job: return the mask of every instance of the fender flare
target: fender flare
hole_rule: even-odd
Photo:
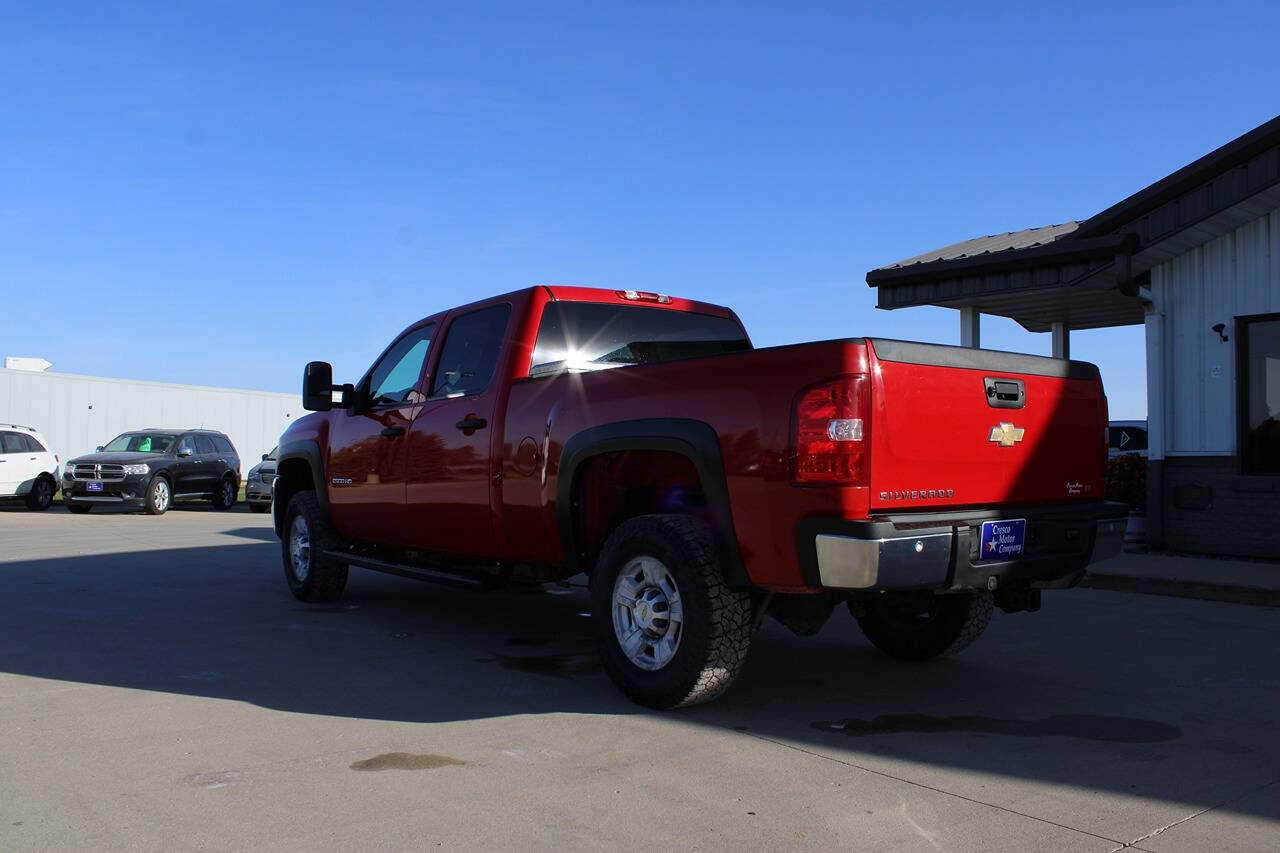
[[[557,469],[556,496],[557,527],[567,564],[576,571],[590,570],[581,549],[577,518],[578,476],[582,465],[596,456],[628,450],[650,450],[676,453],[689,459],[698,474],[710,514],[718,552],[726,583],[734,588],[746,588],[750,586],[733,523],[725,472],[718,436],[711,426],[701,421],[677,418],[654,418],[616,422],[585,429],[575,434],[564,444]]]
[[[277,472],[283,470],[287,461],[300,459],[306,462],[311,472],[314,490],[321,509],[327,513],[329,509],[328,494],[323,478],[324,470],[321,451],[318,442],[308,439],[300,439],[281,444],[277,454]],[[281,535],[285,509],[279,502],[273,500],[273,521],[277,534]]]

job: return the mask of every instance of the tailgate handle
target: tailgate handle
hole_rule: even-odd
[[[1002,379],[987,377],[983,381],[988,405],[995,408],[1020,408],[1024,407],[1026,400],[1025,384],[1024,380]]]

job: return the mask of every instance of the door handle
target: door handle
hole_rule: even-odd
[[[455,425],[458,430],[468,431],[477,430],[487,426],[487,419],[478,417],[469,417],[458,421]]]
[[[389,438],[399,437],[405,433],[404,427],[388,427],[381,430],[381,436]]]

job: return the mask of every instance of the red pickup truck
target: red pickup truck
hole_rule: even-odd
[[[510,582],[549,582],[584,573],[589,576],[594,628],[606,670],[626,696],[654,708],[712,700],[733,683],[763,616],[772,616],[798,633],[814,634],[843,602],[873,644],[895,657],[921,659],[957,652],[980,635],[996,606],[1009,612],[1039,609],[1041,589],[1076,585],[1089,563],[1119,551],[1127,507],[1103,501],[1108,415],[1100,374],[1091,363],[879,339],[848,339],[755,349],[735,314],[726,308],[654,293],[563,287],[534,287],[426,317],[402,332],[355,385],[334,386],[329,364],[312,361],[304,372],[304,407],[315,412],[296,421],[280,439],[273,516],[289,588],[302,601],[332,601],[343,593],[349,565],[483,589]]]

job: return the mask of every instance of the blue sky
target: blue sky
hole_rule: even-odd
[[[958,314],[944,309],[876,310],[866,270],[958,239],[1088,216],[1275,115],[1280,87],[1276,4],[955,4],[772,4],[660,3],[279,4],[226,3],[10,7],[0,34],[0,355],[44,356],[60,371],[278,390],[295,389],[305,360],[324,357],[351,380],[407,322],[447,306],[539,282],[667,291],[733,306],[759,345],[866,334],[958,343]],[[1075,333],[1072,354],[1101,364],[1115,418],[1145,415],[1141,328]],[[983,344],[1047,354],[1049,336],[1026,333],[1010,321],[984,317]]]

